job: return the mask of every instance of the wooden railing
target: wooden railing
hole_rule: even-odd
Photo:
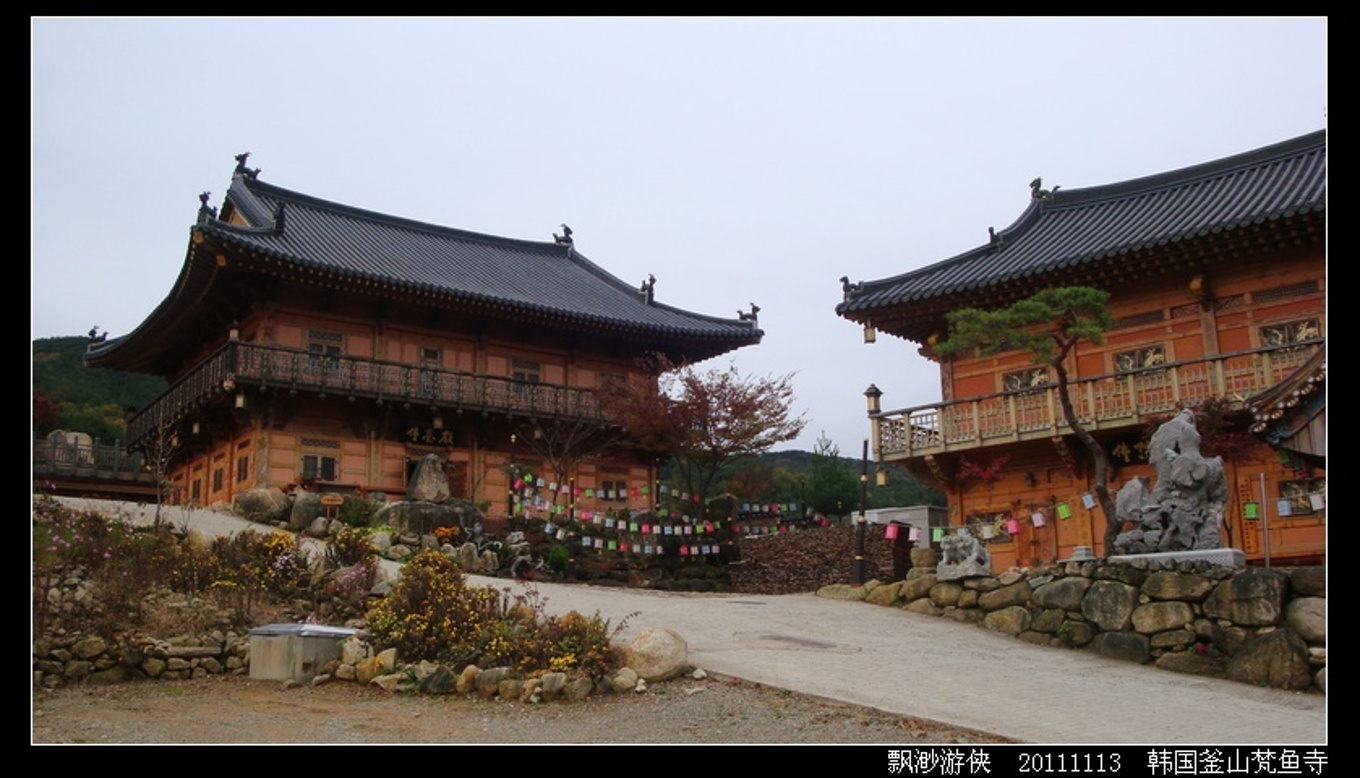
[[[142,455],[130,451],[119,440],[109,445],[95,440],[88,443],[76,440],[60,440],[40,439],[33,441],[32,464],[34,474],[71,473],[78,471],[98,471],[110,474],[141,474],[145,472]]]
[[[1150,417],[1164,415],[1212,397],[1240,401],[1279,382],[1305,362],[1324,342],[1318,339],[1284,348],[1254,350],[1205,359],[1165,364],[1150,368],[1071,381],[1069,388],[1077,418],[1090,431],[1140,425]],[[876,451],[881,459],[902,459],[1069,433],[1055,385],[877,413],[871,417]]]
[[[247,388],[305,392],[316,395],[422,404],[439,408],[485,410],[537,418],[557,418],[605,421],[592,390],[466,372],[450,371],[350,356],[319,355],[303,350],[230,341],[202,362],[128,422],[129,440],[135,444],[208,402],[244,392]]]

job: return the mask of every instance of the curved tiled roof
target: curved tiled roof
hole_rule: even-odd
[[[509,239],[437,226],[333,203],[283,189],[238,173],[228,193],[221,220],[207,217],[196,228],[209,236],[257,256],[271,257],[286,266],[311,269],[338,279],[399,290],[479,310],[493,310],[541,321],[650,336],[730,341],[729,349],[759,341],[762,333],[752,321],[708,316],[649,301],[639,289],[608,273],[566,244]],[[230,213],[238,215],[251,226],[237,226],[226,221]]]
[[[1246,153],[1170,172],[1104,186],[1056,191],[1042,199],[1034,199],[1013,225],[996,234],[997,240],[962,254],[898,276],[860,284],[835,310],[843,317],[864,321],[875,311],[976,292],[1006,284],[1023,286],[1051,275],[1070,274],[1074,269],[1111,262],[1136,252],[1167,247],[1205,237],[1301,215],[1326,213],[1326,139],[1325,130]]]

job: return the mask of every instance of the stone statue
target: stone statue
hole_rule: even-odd
[[[936,568],[936,577],[938,581],[945,581],[968,577],[991,575],[991,560],[989,551],[965,528],[960,528],[956,534],[948,535],[941,539],[942,559]]]
[[[1134,528],[1118,536],[1115,541],[1116,553],[1127,554],[1221,548],[1221,528],[1228,491],[1221,457],[1205,458],[1200,452],[1201,437],[1194,424],[1194,413],[1186,408],[1158,428],[1150,438],[1148,459],[1158,473],[1155,486],[1148,491],[1146,479],[1135,478],[1121,488],[1116,498],[1116,520],[1135,523]]]

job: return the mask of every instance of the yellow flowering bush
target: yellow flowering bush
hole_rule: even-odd
[[[580,671],[597,678],[613,669],[618,661],[610,642],[623,625],[611,631],[608,621],[597,615],[588,618],[574,611],[560,616],[545,614],[544,601],[532,587],[515,596],[510,590],[468,586],[464,575],[451,560],[435,550],[428,550],[415,554],[388,595],[369,609],[367,620],[374,645],[380,649],[395,647],[403,662],[438,661],[460,669],[470,663],[483,667],[506,666],[526,675],[547,671]]]

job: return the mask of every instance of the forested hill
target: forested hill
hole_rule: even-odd
[[[142,408],[166,389],[166,382],[158,378],[134,373],[85,367],[82,361],[89,339],[83,336],[38,339],[33,341],[32,374],[34,398],[33,431],[36,437],[57,428],[85,432],[104,442],[120,439],[125,431],[125,408]]]

